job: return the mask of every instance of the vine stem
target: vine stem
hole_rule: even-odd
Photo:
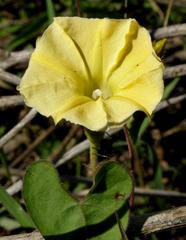
[[[132,140],[129,134],[128,129],[126,125],[124,125],[124,132],[128,148],[129,157],[131,162],[130,170],[133,182],[132,193],[131,191],[130,202],[130,206],[132,210],[134,207],[134,152]]]
[[[76,0],[77,14],[78,17],[82,16],[81,15],[81,9],[80,4],[80,0]]]
[[[131,209],[135,208],[134,207],[134,178],[135,168],[139,176],[139,180],[140,186],[144,186],[143,179],[141,172],[141,168],[140,163],[137,152],[135,148],[134,144],[130,135],[128,129],[126,125],[124,125],[124,132],[128,148],[129,156],[131,163],[131,170],[130,170],[133,181],[133,189],[131,194],[130,203]]]

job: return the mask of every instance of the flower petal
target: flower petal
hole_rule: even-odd
[[[83,91],[80,83],[78,88],[78,86],[74,79],[70,79],[64,76],[51,68],[46,67],[46,66],[35,61],[30,61],[29,67],[26,72],[18,89],[23,96],[28,106],[34,107],[42,114],[48,116],[52,115],[55,112],[64,104],[64,102],[71,98],[72,96],[76,96],[81,95]]]
[[[130,81],[134,81],[142,75],[146,73],[155,69],[159,68],[161,64],[161,60],[157,57],[152,46],[150,35],[146,29],[142,27],[138,27],[136,39],[128,38],[128,41],[132,41],[132,45],[131,52],[130,50],[121,65],[114,71],[110,77],[109,82],[110,88],[113,89],[116,87],[120,87],[122,85],[123,87],[132,82]]]
[[[90,19],[75,17],[58,17],[54,19],[58,24],[74,43],[79,51],[89,74],[89,78],[91,78],[91,82],[96,82],[97,74],[101,77],[100,75],[102,66],[98,62],[102,61],[102,52],[97,50],[98,48],[99,35],[102,22],[100,19]],[[99,56],[95,55],[99,53]]]
[[[117,86],[116,83],[113,85],[112,86],[112,90],[113,92],[119,88],[125,88],[133,82],[134,82],[139,78],[145,74],[146,74],[160,68],[163,69],[163,66],[161,62],[159,61],[157,61],[156,57],[152,54],[150,54],[143,62],[136,65],[131,72],[127,73],[123,80],[117,82]],[[161,81],[162,81],[162,79],[158,80]]]
[[[140,110],[143,108],[137,104],[129,99],[119,96],[115,96],[105,100],[104,101],[104,107],[107,114],[108,124],[109,126],[121,124],[127,120],[135,111]]]
[[[54,117],[56,121],[60,120],[62,118],[68,120],[73,123],[82,125],[83,126],[93,131],[99,131],[104,129],[107,125],[107,116],[104,110],[103,105],[103,104],[100,98],[99,99],[95,101],[86,99],[88,100],[87,101],[83,103],[71,108],[68,110],[64,112],[64,110],[58,112]],[[74,103],[76,104],[77,99],[76,101],[74,98]],[[71,106],[73,106],[73,100],[70,104],[72,104]]]
[[[156,106],[160,101],[162,97],[164,88],[162,78],[163,80],[163,67],[162,65],[157,69],[149,72],[141,76],[129,85],[115,92],[116,95],[119,96],[130,99],[134,101],[145,109],[150,115]]]
[[[89,79],[86,67],[77,47],[55,20],[45,32],[41,38],[37,41],[36,48],[32,55],[28,68],[22,79],[19,89],[25,100],[29,106],[34,107],[42,114],[48,116],[60,108],[64,101],[66,101],[74,95],[90,95],[92,90],[89,86]]]
[[[139,26],[135,19],[115,20],[111,20],[105,19],[101,34],[102,38],[102,42],[103,60],[103,75],[104,81],[108,81],[107,80],[110,74],[118,68],[125,58],[125,57],[130,51],[132,47],[132,40],[136,38],[137,32]]]
[[[55,19],[58,23],[75,43],[80,50],[84,60],[90,71],[94,85],[95,89],[99,87],[102,81],[106,79],[110,71],[116,66],[123,56],[128,50],[126,49],[129,47],[126,43],[128,37],[135,37],[135,32],[134,28],[138,26],[137,22],[133,19],[120,20],[112,19],[88,19],[76,17],[68,18],[70,17],[59,17]]]

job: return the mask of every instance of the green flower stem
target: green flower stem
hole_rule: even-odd
[[[98,152],[100,149],[100,144],[104,134],[104,132],[95,132],[88,129],[85,129],[85,134],[90,143],[90,163],[91,175],[93,175],[95,174],[98,161]]]

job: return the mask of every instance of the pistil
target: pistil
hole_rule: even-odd
[[[100,89],[95,89],[92,93],[92,98],[96,100],[100,97],[101,97],[103,93],[102,92]]]

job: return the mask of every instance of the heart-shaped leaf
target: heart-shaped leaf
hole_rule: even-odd
[[[108,162],[103,165],[95,177],[94,185],[84,201],[80,202],[71,197],[60,182],[60,180],[54,167],[48,162],[41,161],[33,164],[28,170],[24,180],[23,193],[27,207],[36,225],[44,237],[48,239],[72,239],[72,234],[77,237],[77,234],[81,234],[81,240],[86,239],[105,239],[104,237],[113,234],[120,234],[115,215],[117,211],[125,228],[128,220],[128,216],[127,212],[128,208],[126,204],[132,189],[132,182],[130,177],[124,168],[113,162]],[[101,224],[101,228],[96,225]]]
[[[96,175],[93,187],[92,188],[82,205],[82,208],[86,217],[86,221],[87,225],[90,225],[98,223],[102,221],[109,216],[118,210],[125,203],[128,198],[131,192],[132,187],[132,183],[130,175],[126,171],[126,170],[114,162],[108,162],[104,164]]]
[[[72,231],[81,227],[85,226],[85,219],[81,208],[77,201],[70,196],[64,189],[60,182],[59,178],[55,169],[50,163],[45,161],[41,161],[33,164],[28,170],[24,179],[23,192],[24,198],[28,209],[36,225],[42,234],[42,235],[47,236],[61,234]]]

